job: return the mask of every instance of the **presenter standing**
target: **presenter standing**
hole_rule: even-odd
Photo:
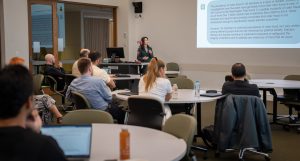
[[[153,57],[154,57],[152,48],[148,45],[148,37],[142,37],[141,40],[140,45],[137,52],[137,59],[142,62],[150,62]]]

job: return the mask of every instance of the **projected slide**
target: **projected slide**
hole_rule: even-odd
[[[198,0],[197,5],[197,47],[200,48],[300,48],[300,0]]]

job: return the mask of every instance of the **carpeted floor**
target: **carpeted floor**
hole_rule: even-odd
[[[271,161],[300,161],[300,133],[296,132],[296,128],[292,128],[288,131],[284,129],[282,125],[277,125],[271,124],[272,135],[273,151],[270,155],[271,157]],[[213,123],[214,111],[214,103],[204,103],[202,109],[202,127],[209,125]],[[209,148],[207,161],[238,161],[238,152],[222,153],[219,158],[216,158],[214,150],[210,149]],[[265,160],[263,156],[250,153],[246,153],[244,161],[263,161]],[[280,114],[287,114],[287,108],[279,104],[278,109]],[[200,151],[194,150],[198,160],[203,160],[204,153]],[[198,139],[196,144],[203,145],[202,138]],[[268,101],[268,108],[271,107]],[[272,108],[267,110],[271,112]]]

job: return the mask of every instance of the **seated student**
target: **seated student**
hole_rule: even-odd
[[[245,95],[251,95],[259,97],[261,96],[259,92],[259,90],[256,84],[249,84],[249,83],[246,78],[246,70],[245,66],[241,63],[235,63],[232,67],[231,69],[233,81],[226,81],[223,85],[222,90],[222,94],[226,94]]]
[[[0,161],[14,161],[18,160],[35,161],[67,161],[62,151],[55,140],[53,138],[37,133],[41,126],[41,121],[37,112],[32,113],[33,109],[32,104],[33,81],[30,73],[27,68],[21,65],[9,65],[0,70],[0,105],[0,146]]]
[[[77,64],[79,59],[75,61],[72,67],[72,74],[78,77],[80,76],[80,72],[79,72]],[[80,53],[79,57],[80,55],[80,58],[84,57],[88,57],[88,55],[90,52],[90,50],[88,49],[83,49],[85,48],[81,49]]]
[[[50,96],[46,94],[42,95],[34,95],[33,97],[35,110],[36,108],[41,116],[43,124],[47,124],[51,123],[53,116],[54,115],[56,119],[56,123],[60,124],[62,120],[62,115],[59,111],[56,105],[55,104],[55,100]]]
[[[65,82],[64,78],[65,76],[65,72],[63,68],[61,63],[59,63],[59,67],[54,66],[55,64],[55,60],[54,55],[50,54],[47,54],[45,57],[46,65],[44,70],[44,74],[46,75],[50,75],[50,76],[54,77],[54,78],[57,82],[57,89],[58,91],[62,91],[63,90],[65,86]]]
[[[165,65],[163,61],[158,59],[154,56],[148,65],[147,71],[145,75],[140,79],[139,84],[139,95],[147,95],[156,97],[162,101],[162,102],[169,101],[171,98],[172,89],[170,81],[166,78],[165,73]],[[166,118],[169,118],[171,115],[171,111],[169,107],[170,106],[165,105]]]
[[[49,124],[52,119],[52,115],[53,113],[56,118],[56,122],[58,123],[61,123],[62,115],[57,108],[55,104],[55,100],[50,96],[45,94],[41,95],[34,95],[33,98],[33,105],[38,111],[38,112],[41,116],[43,124]],[[12,57],[9,63],[11,65],[18,65],[16,64],[24,65],[25,60],[23,58],[19,57]]]
[[[93,108],[109,112],[113,117],[113,118],[118,120],[118,123],[124,123],[125,113],[121,108],[117,107],[112,104],[112,95],[111,91],[104,81],[102,79],[95,77],[91,76],[93,75],[93,70],[91,60],[88,58],[80,58],[78,62],[78,68],[81,74],[81,76],[73,80],[72,82],[69,86],[67,90],[66,97],[67,99],[72,100],[72,96],[71,93],[73,91],[80,93],[85,96]]]
[[[99,67],[101,60],[100,61],[101,57],[101,54],[99,52],[95,51],[91,53],[87,56],[91,59],[92,63],[93,72],[93,76],[97,77],[103,80],[104,80],[104,82],[111,88],[109,89],[114,89],[116,87],[115,83],[112,78],[111,78],[107,72]]]

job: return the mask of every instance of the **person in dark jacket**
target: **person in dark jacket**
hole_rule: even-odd
[[[22,65],[9,65],[0,70],[0,109],[0,161],[15,161],[19,160],[28,161],[67,161],[62,151],[55,140],[49,136],[42,135],[39,133],[41,125],[41,121],[37,112],[33,113],[32,111],[34,111],[32,94],[33,94],[33,82],[32,77],[28,69]]]
[[[65,72],[63,68],[61,63],[59,63],[59,67],[56,67],[55,64],[55,60],[54,55],[50,54],[47,54],[45,57],[46,64],[45,66],[44,73],[45,75],[49,75],[53,77],[57,82],[57,89],[58,91],[62,91],[64,89],[65,83],[64,76],[65,78]]]
[[[249,84],[248,80],[244,78],[246,78],[246,70],[245,66],[241,63],[235,63],[232,67],[231,69],[233,81],[226,81],[223,85],[222,90],[222,94],[226,94],[245,95],[250,95],[259,97],[261,96],[259,92],[259,90],[256,84]]]
[[[141,40],[140,45],[137,52],[137,59],[142,62],[150,62],[153,57],[154,57],[152,47],[149,46],[148,41],[148,37],[142,37]]]

